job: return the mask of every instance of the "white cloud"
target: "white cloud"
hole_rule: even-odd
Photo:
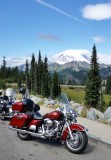
[[[13,67],[18,66],[22,64],[25,64],[26,63],[26,59],[28,59],[30,62],[31,58],[32,57],[20,57],[22,58],[14,57],[7,57],[5,58],[7,67],[10,67],[8,66]],[[3,58],[0,58],[0,63],[2,66],[3,62]]]
[[[94,42],[99,43],[107,41],[106,40],[104,37],[100,36],[97,36],[93,37]]]
[[[103,4],[88,5],[86,6],[82,9],[83,17],[88,19],[99,20],[111,19],[111,3],[101,3]]]
[[[55,11],[60,13],[68,17],[73,19],[74,20],[79,21],[83,21],[79,19],[78,18],[73,16],[62,10],[52,5],[47,3],[42,0],[34,0],[38,3],[40,3],[40,4],[45,6],[53,10],[55,10]]]
[[[110,64],[111,64],[111,54],[98,54],[98,59],[99,63]]]

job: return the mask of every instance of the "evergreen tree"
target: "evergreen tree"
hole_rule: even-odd
[[[109,104],[107,105],[111,106],[111,94],[110,97]]]
[[[48,97],[50,94],[49,79],[48,66],[48,61],[47,57],[45,57],[43,65],[43,72],[41,82],[41,94],[46,97]]]
[[[12,73],[11,75],[12,68],[10,67],[6,67],[6,77],[9,82],[13,82],[12,77]]]
[[[48,84],[49,92],[49,96],[51,96],[51,92],[52,80],[50,73],[49,71],[48,74]]]
[[[97,108],[98,109],[102,112],[104,112],[106,108],[105,100],[104,100],[102,88],[102,84],[101,83],[100,96]]]
[[[35,65],[35,90],[37,94],[38,92],[38,65],[36,60]]]
[[[21,70],[16,73],[17,74],[16,77],[18,77],[16,78],[17,79],[16,82],[18,83],[18,88],[20,88],[23,85],[24,86],[25,83],[25,74],[24,71],[22,70],[22,67],[21,67]],[[16,67],[14,68],[13,73],[15,73],[16,70],[18,67]],[[18,79],[17,78],[18,78]]]
[[[109,76],[108,76],[106,84],[106,89],[105,90],[106,94],[111,94],[111,75]]]
[[[90,67],[90,69],[87,76],[87,81],[85,91],[86,89],[85,96],[85,104],[89,106],[90,107],[92,107],[97,108],[98,106],[98,105],[100,98],[101,82],[101,78],[99,74],[99,65],[97,61],[97,54],[96,47],[94,44],[91,58]]]
[[[22,66],[20,72],[19,70],[20,73],[21,81],[23,84],[24,86],[26,78],[25,75],[25,71],[23,71]]]
[[[17,83],[18,88],[20,88],[22,84],[21,81],[20,72],[18,75],[18,85]]]
[[[48,97],[49,95],[48,85],[47,80],[47,75],[44,71],[42,76],[41,83],[41,95],[45,96],[43,97]]]
[[[5,55],[3,58],[3,64],[1,66],[1,78],[4,79],[6,78],[6,64]]]
[[[35,93],[35,58],[34,53],[32,53],[31,66],[30,73],[31,87],[31,93]]]
[[[28,60],[26,60],[26,67],[25,71],[26,81],[26,88],[30,90],[29,91],[30,93],[31,85],[29,74],[29,67]]]
[[[58,88],[58,94],[62,93],[61,92],[61,88],[59,83]]]
[[[38,76],[37,87],[38,85],[37,89],[37,93],[40,94],[41,94],[41,84],[43,72],[43,63],[41,55],[41,52],[39,50],[38,63]]]
[[[51,97],[57,97],[59,95],[60,91],[60,87],[58,77],[57,72],[55,72],[52,78],[51,92]]]
[[[12,77],[11,77],[14,82],[17,82],[18,80],[18,76],[20,73],[20,78],[22,82],[24,79],[24,74],[21,67],[21,70],[19,71],[17,66],[15,67],[13,67],[12,70]]]

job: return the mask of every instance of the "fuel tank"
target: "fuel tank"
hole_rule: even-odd
[[[55,111],[57,110],[50,112],[51,113],[46,113],[44,116],[44,118],[48,118],[52,120],[56,120],[61,121],[63,118],[63,114],[59,111]]]

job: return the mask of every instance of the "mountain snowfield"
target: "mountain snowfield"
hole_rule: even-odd
[[[66,63],[68,63],[72,61],[74,61],[81,62],[79,61],[84,62],[82,61],[89,63],[90,62],[91,52],[90,54],[89,50],[84,50],[86,49],[81,50],[77,50],[71,49],[70,50],[66,50],[60,53],[55,55],[50,59],[49,60],[50,63],[57,63],[62,65]]]

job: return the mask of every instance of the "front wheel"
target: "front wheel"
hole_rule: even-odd
[[[17,131],[17,133],[18,137],[22,140],[29,140],[31,137],[31,135],[23,132],[21,131]]]
[[[88,142],[88,138],[86,132],[82,131],[72,131],[72,133],[74,140],[71,139],[70,134],[68,134],[65,142],[66,146],[69,151],[73,153],[78,154],[83,152],[87,146]]]

